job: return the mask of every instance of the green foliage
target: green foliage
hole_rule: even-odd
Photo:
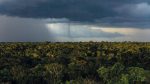
[[[128,67],[129,80],[132,82],[130,83],[139,82],[144,82],[146,78],[145,74],[145,70],[143,68],[135,67],[130,67],[129,69]]]
[[[120,80],[119,79],[118,84],[129,84],[129,75],[127,74],[122,74]]]
[[[4,83],[8,81],[11,81],[12,79],[11,74],[9,69],[3,68],[5,69],[0,70],[0,82]]]
[[[46,76],[48,80],[47,80],[49,84],[54,83],[52,84],[60,83],[63,76],[64,66],[60,64],[54,63],[50,64],[47,64],[44,66],[46,70]]]
[[[73,43],[70,42],[66,43],[52,43],[48,42],[40,43],[32,43],[29,42],[25,43],[0,43],[0,84],[150,84],[150,43],[144,42],[146,43],[130,42],[87,42],[81,43],[83,42]]]
[[[65,84],[100,84],[98,83],[94,80],[88,79],[84,78],[86,79],[81,78],[79,79],[67,81],[66,80]]]
[[[113,84],[118,82],[120,78],[120,74],[123,72],[124,68],[125,67],[121,64],[119,63],[114,64],[112,67],[107,67],[109,68],[102,67],[97,70],[98,72],[100,77],[103,78],[104,82],[108,84]]]
[[[142,83],[144,82],[146,78],[145,71],[143,68],[135,67],[130,67],[126,69],[128,69],[126,72],[126,70],[123,65],[122,65],[118,63],[115,64],[111,67],[106,68],[104,67],[99,68],[98,71],[100,77],[103,78],[104,82],[108,84],[129,84]]]

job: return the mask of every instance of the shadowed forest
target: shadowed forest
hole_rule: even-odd
[[[137,42],[79,42],[55,43],[48,42],[38,43],[32,43],[26,42],[28,43],[0,43],[0,84],[150,84],[150,43],[146,42],[141,43]]]

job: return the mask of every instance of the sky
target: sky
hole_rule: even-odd
[[[69,41],[124,41],[139,41],[141,42],[150,41],[150,0],[0,0],[0,42],[26,42],[30,41],[34,42],[53,41],[62,41],[60,42]]]

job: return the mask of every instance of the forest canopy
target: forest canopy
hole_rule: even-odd
[[[23,43],[19,42],[21,43],[0,43],[0,83],[3,84],[150,84],[150,43],[128,42],[78,42],[74,43],[70,42],[64,43],[53,43],[49,42],[37,43],[30,43],[32,42]]]

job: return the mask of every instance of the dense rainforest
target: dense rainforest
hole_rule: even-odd
[[[57,43],[47,42],[40,43],[24,42],[22,43],[20,42],[16,43],[0,43],[0,84],[150,84],[150,43],[146,42],[141,43],[139,42],[69,42],[63,43],[55,42]]]

